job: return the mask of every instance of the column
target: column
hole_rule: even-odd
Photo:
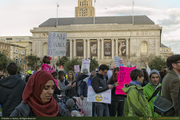
[[[111,51],[112,59],[114,59],[114,38],[111,39],[112,49]]]
[[[128,58],[129,46],[128,39],[130,38],[126,38],[126,55]]]
[[[87,39],[87,58],[90,58],[90,39]]]
[[[118,56],[118,39],[116,37],[115,42],[116,40],[116,51],[115,55]]]
[[[101,38],[101,59],[103,59],[104,55],[104,40],[105,39]]]
[[[86,55],[86,39],[83,39],[83,57],[84,59],[87,58]]]
[[[74,39],[74,57],[76,57],[76,39]]]
[[[69,39],[70,45],[70,59],[71,61],[73,56],[71,55],[73,55],[72,52],[73,52],[72,49],[72,40],[74,39]]]
[[[99,60],[100,58],[100,50],[101,52],[100,45],[100,39],[97,39],[97,45],[98,43],[97,50],[98,54],[97,55]]]

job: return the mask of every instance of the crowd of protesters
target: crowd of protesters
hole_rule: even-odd
[[[54,116],[74,116],[73,112],[74,113],[79,113],[80,110],[76,104],[76,99],[73,97],[80,97],[81,101],[86,97],[88,97],[88,86],[92,86],[96,94],[103,92],[107,90],[111,89],[111,104],[96,102],[92,102],[92,116],[102,116],[145,117],[162,117],[158,113],[154,112],[154,108],[153,103],[157,96],[160,95],[170,100],[173,104],[174,112],[175,110],[174,116],[180,116],[180,55],[174,55],[167,58],[166,65],[161,71],[154,69],[149,73],[144,69],[136,69],[132,70],[130,74],[131,82],[125,85],[122,89],[126,95],[117,95],[115,92],[116,88],[121,83],[118,83],[119,67],[113,69],[109,69],[108,65],[101,64],[98,71],[92,71],[90,74],[86,68],[81,71],[83,72],[76,73],[69,71],[66,75],[64,71],[55,71],[55,66],[51,67],[50,65],[52,57],[44,56],[42,66],[37,66],[35,72],[27,71],[26,79],[22,80],[17,70],[17,65],[14,63],[10,63],[7,67],[7,76],[0,75],[0,104],[2,108],[2,116],[6,117],[10,117],[47,116],[51,117]],[[153,96],[153,93],[158,90],[157,95]]]

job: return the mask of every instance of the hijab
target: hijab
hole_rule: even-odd
[[[56,101],[53,96],[52,96],[50,101],[47,103],[42,102],[40,96],[43,90],[46,83],[50,80],[54,80],[54,78],[49,72],[41,70],[42,71],[38,71],[33,74],[28,81],[23,93],[23,103],[28,103],[30,106],[32,110],[36,116],[57,116],[57,115],[59,111],[59,107],[57,102]]]

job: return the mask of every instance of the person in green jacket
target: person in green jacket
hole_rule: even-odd
[[[161,115],[160,115],[155,112],[154,113],[154,108],[153,103],[159,93],[162,97],[162,95],[161,88],[159,91],[156,96],[155,96],[149,101],[149,100],[155,91],[155,90],[161,86],[160,79],[161,78],[159,72],[157,70],[153,69],[150,73],[150,81],[147,85],[143,87],[143,91],[145,95],[146,98],[149,102],[149,104],[151,111],[153,117],[161,117]]]
[[[141,85],[143,82],[144,78],[144,74],[141,70],[137,69],[133,69],[135,70],[132,70],[130,74],[131,80],[130,84],[128,85],[129,87],[122,88],[123,90],[127,95],[127,97],[125,99],[124,112],[124,116],[129,117],[151,117],[152,114],[151,113],[149,105],[147,99],[146,99],[144,94],[143,91],[143,87]]]

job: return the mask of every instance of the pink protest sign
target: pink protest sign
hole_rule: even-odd
[[[130,74],[131,70],[136,69],[136,65],[135,67],[126,67],[120,66],[119,71],[118,80],[117,81],[119,84],[120,85],[116,87],[115,94],[124,95],[125,95],[127,94],[123,92],[122,88],[123,88],[125,84],[129,84],[131,81]]]

